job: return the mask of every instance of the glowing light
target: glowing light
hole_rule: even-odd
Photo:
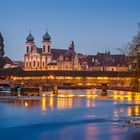
[[[28,103],[26,101],[24,104],[25,107],[28,107]]]
[[[54,76],[52,75],[50,75],[50,79],[54,79]]]
[[[134,109],[135,115],[138,116],[139,116],[140,113],[139,106],[135,106]]]
[[[43,111],[46,111],[47,107],[46,109],[46,98],[44,96],[41,101],[43,102],[41,102],[42,104],[41,105],[43,106],[41,106]]]
[[[127,114],[128,116],[132,116],[132,112],[131,107],[128,107]]]

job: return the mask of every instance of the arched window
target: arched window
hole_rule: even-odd
[[[40,63],[38,61],[38,67],[40,67]]]
[[[29,63],[30,65],[29,67],[31,67],[31,63],[32,62]]]
[[[50,52],[50,45],[48,45],[48,52]]]
[[[43,52],[45,52],[45,45],[43,45]]]
[[[43,60],[43,67],[45,67],[45,64]]]
[[[27,46],[27,54],[29,51],[29,46]]]
[[[35,59],[33,62],[33,67],[37,66],[35,64]]]
[[[28,62],[26,62],[26,67],[28,67]]]

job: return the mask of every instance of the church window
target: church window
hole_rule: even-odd
[[[48,45],[48,52],[50,52],[50,45]]]
[[[28,67],[28,62],[26,62],[26,67]]]
[[[43,52],[45,52],[45,45],[43,45]]]
[[[29,67],[31,67],[31,63],[32,62],[29,63],[30,65]]]
[[[32,45],[31,50],[32,53],[34,47]]]
[[[45,67],[45,64],[43,60],[43,67]]]
[[[38,61],[38,67],[40,67],[40,63]]]
[[[27,46],[27,54],[29,51],[29,46]]]
[[[33,67],[35,67],[35,59],[33,62]]]

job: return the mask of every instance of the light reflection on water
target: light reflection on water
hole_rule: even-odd
[[[5,139],[12,135],[14,139],[19,139],[23,134],[24,130],[26,134],[22,139],[24,140],[28,138],[31,140],[52,140],[57,138],[59,140],[65,140],[68,134],[69,135],[68,140],[71,139],[75,140],[79,139],[84,140],[121,140],[128,128],[126,127],[121,127],[121,123],[123,119],[129,119],[129,117],[136,117],[140,116],[140,97],[139,93],[135,94],[130,92],[118,91],[110,91],[107,97],[100,96],[100,91],[95,89],[90,90],[60,90],[58,96],[50,93],[43,93],[41,97],[14,97],[6,99],[1,98],[0,101],[1,101],[0,105],[1,109],[0,114],[0,121],[2,122],[0,128],[0,138]],[[30,133],[26,132],[30,130]]]

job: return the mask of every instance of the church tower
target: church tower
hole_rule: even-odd
[[[34,41],[34,37],[32,36],[31,31],[28,36],[26,38],[26,52],[27,54],[32,52],[32,50],[34,46],[34,42],[32,41]]]
[[[26,69],[30,68],[30,70],[33,66],[33,61],[31,57],[31,54],[34,49],[35,45],[34,44],[34,38],[31,33],[31,31],[28,36],[26,38],[26,52],[24,56],[24,68],[28,68]]]
[[[42,53],[43,54],[42,59],[42,65],[43,67],[47,67],[47,64],[51,63],[51,38],[47,31],[46,32],[43,36],[42,39],[43,39],[42,44],[43,44]]]
[[[42,49],[43,52],[41,53],[45,53],[50,54],[51,52],[51,47],[50,49],[51,42],[51,38],[47,31],[46,32],[43,36],[42,39],[44,40],[42,41],[43,47],[43,51]]]

